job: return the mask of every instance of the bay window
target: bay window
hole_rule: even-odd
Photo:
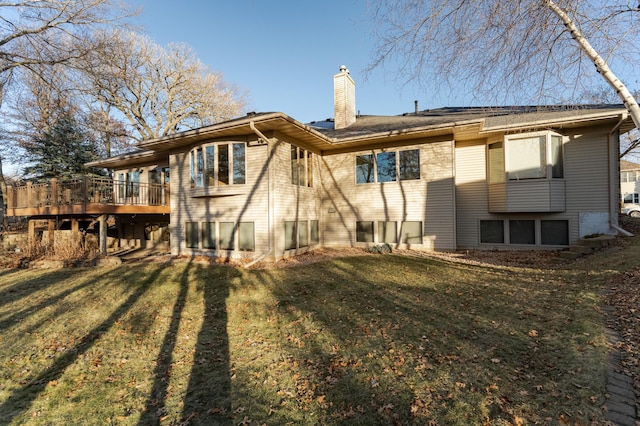
[[[523,135],[507,135],[503,141],[495,142],[488,145],[487,160],[488,183],[497,183],[504,182],[505,178],[510,181],[516,181],[538,179],[555,179],[564,177],[563,139],[561,135],[548,131]]]
[[[218,143],[196,148],[190,152],[189,157],[191,187],[196,188],[244,184],[246,183],[246,143]]]

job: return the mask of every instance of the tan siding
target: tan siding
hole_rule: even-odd
[[[486,180],[485,146],[483,141],[456,143],[456,174],[457,240],[458,248],[479,247],[479,221],[494,219],[506,220],[513,219],[535,220],[539,227],[539,220],[568,220],[570,229],[570,243],[574,243],[579,237],[580,217],[581,213],[599,213],[608,211],[608,152],[607,148],[608,132],[606,128],[578,129],[575,136],[564,144],[564,179],[556,182],[544,182],[538,189],[537,182],[526,186],[526,191],[516,191],[517,187],[503,186],[505,192],[495,191],[492,195],[491,202],[502,202],[506,207],[527,212],[496,214],[490,213],[487,206],[488,194]],[[546,204],[545,208],[558,213],[549,213],[539,212],[541,207],[530,203],[531,198]],[[561,196],[563,183],[565,188],[564,205]],[[541,188],[547,184],[547,191]]]
[[[579,238],[579,212],[609,212],[609,192],[608,155],[607,143],[608,139],[608,128],[590,128],[588,129],[577,129],[575,136],[571,137],[564,145],[565,153],[565,170],[567,214],[572,217],[571,228],[571,236],[572,242]]]
[[[246,147],[246,185],[231,185],[220,188],[219,194],[214,190],[209,192],[210,196],[193,197],[204,191],[191,188],[188,152],[175,153],[171,155],[171,186],[172,190],[171,205],[172,216],[171,217],[172,253],[190,253],[191,249],[186,249],[185,242],[184,227],[186,222],[254,222],[256,241],[256,248],[255,253],[238,253],[234,255],[250,255],[259,254],[268,250],[268,222],[266,213],[268,209],[268,193],[267,189],[268,181],[265,164],[267,157],[267,146]],[[209,252],[203,251],[204,255]]]
[[[274,144],[272,164],[275,184],[274,189],[275,221],[274,225],[276,254],[279,258],[285,253],[285,221],[302,221],[319,220],[319,205],[318,188],[319,176],[317,171],[318,155],[312,155],[313,163],[313,187],[306,187],[292,184],[291,171],[291,144],[283,141]]]
[[[430,144],[404,147],[400,150],[420,149],[421,179],[381,183],[356,184],[355,169],[356,153],[334,155],[322,158],[321,177],[323,185],[323,202],[322,206],[324,243],[328,245],[345,246],[356,245],[355,225],[357,221],[396,221],[399,229],[402,221],[419,221],[423,223],[424,241],[423,248],[450,249],[455,247],[452,158],[453,154],[450,141]]]
[[[477,246],[479,240],[478,231],[478,219],[488,215],[486,173],[485,159],[486,155],[486,146],[484,140],[459,143],[456,143],[456,209],[457,243],[459,247],[472,247]]]

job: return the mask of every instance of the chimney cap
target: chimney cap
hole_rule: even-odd
[[[340,71],[343,72],[347,72],[345,73],[349,74],[349,71],[345,65],[341,65],[340,67]]]

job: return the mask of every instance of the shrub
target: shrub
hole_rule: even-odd
[[[386,243],[378,245],[376,245],[369,248],[368,251],[372,253],[383,254],[392,252],[392,248],[390,244]]]

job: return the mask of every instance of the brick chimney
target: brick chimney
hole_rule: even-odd
[[[355,82],[351,77],[346,66],[342,65],[338,74],[334,75],[334,129],[342,129],[348,127],[356,121],[355,90]]]

